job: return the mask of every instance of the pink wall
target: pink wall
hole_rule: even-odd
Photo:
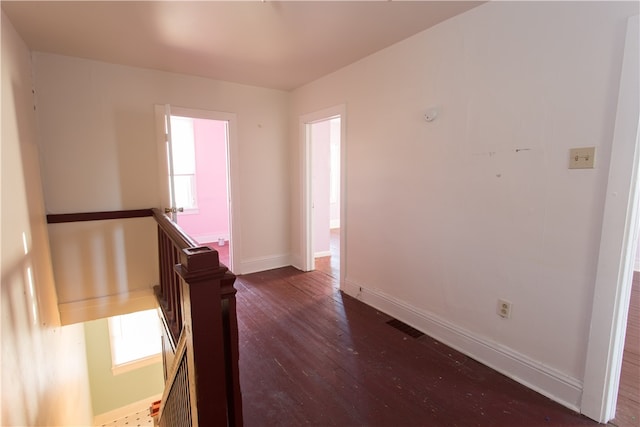
[[[197,211],[178,214],[178,223],[186,232],[200,243],[218,242],[219,237],[229,241],[229,229],[227,183],[226,125],[225,121],[194,119],[194,129],[196,164],[196,194],[198,207]]]

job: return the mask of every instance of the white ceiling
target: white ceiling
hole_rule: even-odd
[[[475,1],[259,1],[44,1],[3,1],[1,7],[31,50],[193,75],[215,79],[290,91],[482,3]]]

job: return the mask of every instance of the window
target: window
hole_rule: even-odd
[[[112,373],[117,374],[161,361],[161,327],[159,318],[155,309],[122,315],[115,316],[108,319],[112,361]]]
[[[187,210],[192,210],[197,209],[196,184],[195,143],[193,119],[185,117],[171,116],[171,132],[172,150],[175,199],[176,207],[181,207]]]

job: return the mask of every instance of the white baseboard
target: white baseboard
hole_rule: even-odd
[[[283,255],[279,255],[267,257],[254,258],[237,262],[234,263],[234,273],[239,274],[248,274],[292,265],[291,261],[291,257],[288,253]]]
[[[216,233],[204,235],[196,235],[192,236],[194,240],[195,240],[201,244],[208,243],[213,243],[217,245],[218,239],[223,237],[226,242],[230,241],[229,240],[229,233],[227,232],[219,232],[221,233]]]
[[[297,269],[301,271],[303,271],[302,265],[303,265],[302,261],[300,256],[296,255],[291,255],[290,258],[290,265]]]
[[[332,219],[334,220],[330,220],[330,229],[335,229],[340,228],[340,219]]]
[[[368,289],[364,286],[347,279],[342,290],[346,293],[408,324],[430,336],[543,395],[579,413],[583,385],[581,381],[535,361],[522,354],[502,345],[474,335],[468,331],[432,314],[419,309],[380,291]]]
[[[331,256],[331,251],[329,250],[327,251],[323,251],[315,252],[314,254],[314,258],[322,257]]]
[[[150,408],[151,404],[156,401],[161,400],[163,394],[158,394],[116,409],[94,416],[94,426],[100,426],[136,413],[144,410]]]

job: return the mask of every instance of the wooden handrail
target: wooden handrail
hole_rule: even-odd
[[[73,222],[92,221],[101,220],[122,219],[144,217],[148,217],[152,216],[152,209],[140,209],[136,210],[126,210],[114,211],[92,212],[72,213],[60,214],[47,214],[47,223],[51,224]]]
[[[193,239],[173,221],[161,210],[157,208],[150,209],[150,213],[154,218],[158,224],[159,227],[170,237],[172,241],[182,249],[199,246],[197,242]]]
[[[218,252],[208,247],[199,245],[160,210],[152,209],[153,215],[158,225],[158,252],[160,268],[160,284],[154,288],[159,304],[166,335],[164,341],[165,392],[160,409],[159,420],[160,425],[169,427],[198,425],[242,426],[242,411],[238,364],[238,334],[235,299],[234,276],[225,266],[219,263]],[[178,342],[185,343],[182,351],[178,351]]]
[[[239,378],[239,346],[234,282],[236,277],[219,261],[218,252],[206,246],[201,246],[158,208],[136,210],[58,214],[47,215],[47,223],[52,224],[70,222],[153,217],[157,223],[159,274],[160,283],[154,289],[160,309],[159,313],[164,327],[163,342],[163,360],[165,380],[165,388],[159,413],[159,424],[163,427],[218,426],[242,426],[242,403]]]

